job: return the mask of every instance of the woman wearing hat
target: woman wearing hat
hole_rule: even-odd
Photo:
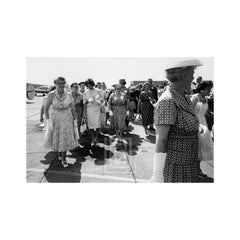
[[[47,129],[44,144],[45,148],[51,149],[54,152],[58,152],[58,156],[64,168],[68,166],[66,159],[66,152],[75,148],[78,146],[77,136],[74,130],[77,126],[77,121],[75,112],[74,107],[73,99],[71,93],[65,90],[65,86],[66,82],[64,78],[60,77],[55,81],[56,86],[56,90],[49,93],[48,96],[47,101],[45,105],[45,113],[47,125]],[[49,115],[49,107],[52,106],[51,117]]]
[[[184,61],[170,68],[166,69],[167,78],[170,82],[170,84],[160,98],[155,109],[154,120],[156,127],[156,151],[154,155],[153,168],[153,175],[151,179],[152,182],[197,182],[198,180],[199,165],[198,156],[198,140],[199,122],[189,97],[184,94],[191,89],[191,83],[193,80],[194,71],[197,66],[201,66],[201,63],[197,60],[192,60],[190,61]]]
[[[91,144],[97,145],[98,143],[98,137],[101,126],[101,105],[103,101],[102,96],[101,98],[101,93],[98,89],[94,88],[95,84],[93,80],[92,79],[88,79],[85,83],[88,89],[85,92],[83,96],[83,101],[86,106],[87,110],[87,123],[88,127],[91,137]]]

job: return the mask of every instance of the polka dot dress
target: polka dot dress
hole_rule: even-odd
[[[154,116],[154,124],[159,125],[164,124],[171,125],[169,133],[166,147],[166,151],[167,155],[164,170],[164,182],[197,182],[198,178],[199,165],[198,156],[198,130],[199,124],[197,116],[195,114],[193,106],[189,98],[183,94],[177,91],[171,86],[166,89],[166,90],[161,96],[159,100],[155,109]]]

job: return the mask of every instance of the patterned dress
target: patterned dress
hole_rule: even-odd
[[[140,102],[141,100],[140,106],[140,110],[142,117],[142,124],[143,126],[147,126],[151,124],[153,124],[154,108],[150,101],[153,97],[151,93],[147,93],[143,92],[140,95]]]
[[[84,110],[83,99],[83,94],[81,93],[75,93],[77,94],[72,94],[75,108],[76,114],[77,116],[78,126],[81,126],[83,117]]]
[[[123,93],[122,92],[119,98],[116,94],[117,93],[112,93],[109,99],[109,104],[113,113],[112,119],[112,123],[115,129],[122,130],[123,130],[126,128],[126,124],[125,122],[126,118],[127,104],[127,99],[125,94]]]
[[[167,155],[164,170],[164,182],[197,182],[198,180],[199,165],[198,156],[198,138],[199,122],[194,110],[193,106],[189,98],[183,94],[177,91],[170,85],[162,95],[159,100],[155,109],[154,120],[156,125],[166,124],[167,125],[171,125],[166,146],[166,151]]]
[[[49,131],[46,137],[44,147],[51,150],[55,152],[62,152],[76,148],[78,145],[77,139],[75,135],[72,112],[70,107],[73,101],[71,93],[64,92],[62,97],[59,96],[56,90],[49,93],[48,98],[52,103],[52,110],[50,116],[51,121],[52,119],[53,127],[53,131]]]

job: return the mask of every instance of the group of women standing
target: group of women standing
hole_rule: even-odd
[[[49,93],[45,106],[45,112],[47,127],[44,144],[46,148],[50,148],[53,151],[58,152],[59,159],[64,167],[68,166],[66,160],[66,152],[77,147],[81,136],[81,127],[85,121],[91,137],[91,144],[97,145],[99,133],[101,128],[109,117],[112,126],[115,130],[118,141],[122,141],[123,133],[126,128],[126,119],[133,113],[137,114],[140,113],[142,117],[142,123],[146,134],[148,134],[148,126],[152,127],[153,121],[156,127],[156,148],[153,160],[153,174],[150,182],[198,182],[201,173],[199,157],[199,121],[203,121],[203,116],[198,114],[203,108],[198,106],[205,104],[205,100],[209,93],[212,86],[207,85],[202,85],[198,93],[190,98],[187,94],[191,89],[191,84],[194,78],[194,70],[202,64],[198,60],[184,61],[173,67],[166,69],[167,78],[170,83],[157,102],[156,101],[151,90],[151,85],[147,81],[143,86],[142,91],[136,99],[131,98],[124,86],[120,84],[115,86],[115,90],[108,94],[102,88],[102,84],[97,84],[96,88],[93,79],[89,79],[83,84],[88,88],[84,92],[83,85],[75,83],[71,85],[72,92],[65,91],[66,80],[61,77],[55,80],[56,90]],[[208,123],[203,123],[209,127],[209,123],[211,126],[211,120],[208,115]],[[135,107],[131,107],[131,101],[135,101]],[[52,106],[51,114],[49,114],[49,107]]]

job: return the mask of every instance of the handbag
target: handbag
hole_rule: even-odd
[[[86,123],[83,123],[80,127],[80,133],[82,133],[83,134],[87,129]]]

